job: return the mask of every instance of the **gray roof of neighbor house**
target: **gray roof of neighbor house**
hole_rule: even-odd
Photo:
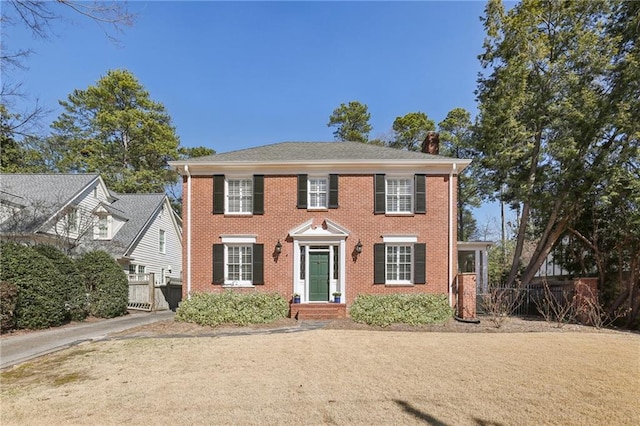
[[[441,159],[446,157],[418,152],[408,151],[376,145],[356,142],[281,142],[257,147],[193,158],[188,160],[171,162],[173,164],[193,163],[246,162],[275,162],[282,163],[291,162],[324,161],[395,160],[412,160]]]
[[[4,174],[0,175],[0,201],[21,205],[33,210],[28,216],[28,222],[22,222],[24,232],[33,232],[54,214],[69,203],[92,183],[99,178],[98,174]],[[0,227],[0,231],[7,231],[5,222]]]
[[[142,236],[148,228],[156,214],[162,207],[166,195],[162,193],[153,193],[151,194],[117,194],[118,200],[115,204],[116,207],[124,212],[128,220],[114,237],[112,241],[120,244],[128,249],[132,247]]]
[[[100,176],[96,174],[0,174],[0,200],[29,207],[37,206],[39,202],[47,206],[47,213],[42,215],[35,214],[28,227],[21,231],[28,232],[34,232],[57,211],[72,201]],[[99,240],[87,241],[88,248],[105,250],[115,255],[126,256],[139,240],[151,223],[162,206],[166,196],[162,193],[140,194],[120,194],[109,191],[109,195],[116,200],[111,204],[102,203],[103,207],[110,213],[120,217],[126,221],[120,229],[111,240]],[[0,227],[0,232],[9,231],[6,227],[8,223],[2,223]]]

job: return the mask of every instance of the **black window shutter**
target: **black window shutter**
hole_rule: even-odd
[[[414,284],[426,284],[426,243],[415,243],[414,246]]]
[[[218,285],[224,284],[224,262],[225,264],[224,255],[224,244],[213,244],[213,284]]]
[[[258,215],[264,214],[264,175],[253,175],[253,214]]]
[[[253,244],[253,285],[264,285],[264,244]]]
[[[329,174],[329,203],[328,207],[331,209],[338,209],[338,174]]]
[[[375,189],[374,188],[375,196],[374,214],[384,214],[386,209],[385,183],[385,174],[376,174],[374,183]]]
[[[224,175],[214,175],[213,178],[214,187],[213,192],[213,214],[224,214],[224,179]]]
[[[386,261],[385,244],[381,243],[375,243],[374,246],[374,284],[385,284],[385,273]]]
[[[426,179],[424,174],[416,174],[414,177],[414,200],[415,204],[414,208],[414,212],[423,214],[426,213]]]
[[[308,176],[305,174],[298,174],[298,183],[297,187],[298,191],[297,202],[297,208],[302,209],[307,209],[307,184]]]

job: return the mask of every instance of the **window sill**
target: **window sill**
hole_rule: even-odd
[[[390,217],[411,217],[415,216],[415,213],[411,212],[412,213],[391,213],[387,212],[386,214],[385,212],[385,216]]]
[[[329,209],[325,207],[320,207],[316,208],[307,208],[307,211],[320,212],[325,212],[329,211]]]
[[[413,287],[416,285],[412,283],[396,283],[398,284],[390,283],[385,283],[385,287]]]
[[[236,288],[254,288],[256,287],[252,284],[224,284],[223,283],[222,288],[229,288],[227,289]]]
[[[253,216],[253,213],[224,213],[224,217],[249,217]]]

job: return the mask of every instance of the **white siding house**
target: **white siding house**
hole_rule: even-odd
[[[148,276],[153,273],[156,287],[155,307],[159,309],[169,309],[167,282],[180,285],[182,257],[181,221],[172,208],[166,194],[119,194],[109,191],[101,177],[95,174],[0,174],[0,239],[30,243],[48,243],[75,253],[97,250],[107,251],[118,261],[125,273]]]

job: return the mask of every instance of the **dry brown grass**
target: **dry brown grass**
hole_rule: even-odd
[[[420,423],[462,425],[535,424],[589,425],[640,424],[640,336],[621,333],[428,333],[352,330],[318,330],[305,332],[263,335],[175,338],[132,338],[86,344],[54,354],[2,373],[1,424],[309,424],[403,424]]]

